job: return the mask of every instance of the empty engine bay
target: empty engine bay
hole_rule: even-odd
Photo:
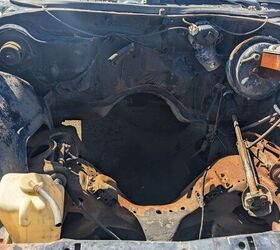
[[[185,241],[207,238],[270,231],[279,231],[280,200],[279,193],[280,156],[279,135],[280,113],[279,107],[280,59],[279,26],[272,10],[255,10],[253,14],[246,7],[232,7],[232,14],[227,13],[227,6],[207,12],[173,15],[164,13],[156,14],[96,11],[89,5],[66,3],[56,7],[56,2],[43,7],[37,4],[14,1],[12,9],[7,8],[0,19],[0,59],[1,65],[0,94],[1,100],[0,131],[2,135],[0,139],[0,176],[10,173],[25,173],[29,172],[49,175],[65,188],[64,211],[61,211],[61,238],[98,240]],[[79,121],[79,126],[63,125],[67,121]]]

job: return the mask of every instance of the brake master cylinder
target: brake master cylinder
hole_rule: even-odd
[[[64,205],[64,187],[58,182],[53,180],[50,175],[32,173],[24,174],[16,174],[13,173],[4,175],[0,183],[0,220],[8,232],[12,241],[16,243],[50,242],[60,239],[61,227]]]

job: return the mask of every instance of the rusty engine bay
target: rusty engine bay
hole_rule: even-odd
[[[164,2],[152,0],[144,3],[127,2],[23,1],[11,0],[2,4],[0,22],[0,178],[10,173],[35,173],[48,175],[65,189],[64,209],[56,226],[61,227],[61,238],[95,240],[186,241],[207,238],[274,231],[280,231],[280,145],[279,134],[280,122],[279,95],[280,73],[280,4],[272,1],[194,1]],[[70,125],[65,125],[65,120],[78,122],[81,131]]]

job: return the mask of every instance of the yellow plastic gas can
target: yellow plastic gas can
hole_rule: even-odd
[[[28,243],[51,242],[60,239],[61,227],[64,205],[64,187],[52,179],[50,175],[31,173],[24,174],[10,173],[3,176],[0,183],[0,220],[8,232],[13,242],[18,243]]]

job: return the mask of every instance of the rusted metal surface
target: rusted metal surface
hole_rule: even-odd
[[[121,206],[125,207],[136,216],[141,225],[148,240],[171,240],[174,235],[181,220],[186,216],[193,212],[201,206],[201,196],[203,181],[203,177],[201,176],[191,185],[184,190],[176,201],[170,204],[158,206],[139,206],[130,202],[123,197],[119,195],[118,200]],[[204,194],[207,195],[211,190],[218,186],[221,186],[230,191],[228,192],[242,190],[245,184],[244,175],[242,169],[239,165],[239,158],[230,156],[220,160],[211,167],[207,172],[207,177],[205,181]],[[233,173],[228,169],[234,167],[236,173]]]
[[[158,206],[141,206],[134,204],[129,201],[120,193],[118,193],[118,202],[120,206],[127,208],[130,212],[134,214],[140,223],[148,240],[171,240],[181,220],[186,216],[193,212],[201,206],[201,201],[200,203],[203,178],[202,176],[193,182],[195,183],[184,190],[179,198],[174,202],[170,204]],[[230,156],[220,160],[211,167],[207,172],[207,177],[205,183],[204,191],[206,196],[215,187],[221,186],[229,192],[238,191],[243,192],[247,186],[242,165],[241,166],[239,156]],[[265,186],[269,187],[270,192],[275,192],[276,187],[267,176],[267,171],[260,170],[259,178],[261,178],[261,184]],[[274,196],[275,201],[279,204],[279,197]]]
[[[279,84],[279,32],[278,3],[266,3],[265,9],[258,2],[235,5],[231,0],[220,5],[183,2],[149,1],[105,3],[85,2],[52,2],[44,4],[12,0],[12,4],[5,2],[0,9],[0,70],[9,73],[0,73],[0,176],[7,172],[24,172],[48,173],[65,185],[66,192],[63,237],[75,239],[113,239],[163,241],[196,239],[271,230],[279,231],[280,203],[278,188],[280,181],[280,152],[278,134],[271,134],[273,143],[264,139],[274,128],[278,128],[278,121],[263,134],[266,122],[276,116],[266,114],[278,100]],[[71,127],[61,129],[61,124],[65,119],[97,121],[116,109],[125,110],[120,104],[133,105],[143,108],[143,100],[148,103],[148,96],[155,96],[170,108],[171,112],[182,124],[175,124],[177,139],[171,131],[166,122],[158,122],[163,129],[159,132],[147,114],[137,120],[147,121],[141,129],[153,134],[157,132],[168,150],[156,152],[159,159],[165,153],[176,162],[167,166],[166,181],[159,181],[163,167],[150,159],[159,143],[150,143],[149,139],[135,150],[141,153],[149,151],[149,162],[137,173],[133,166],[126,171],[133,172],[134,178],[130,178],[116,162],[123,164],[130,152],[128,142],[126,151],[112,149],[113,157],[103,154],[99,157],[90,157],[93,151],[101,148],[85,145],[86,132],[82,131],[83,142]],[[174,182],[181,182],[177,189],[162,202],[137,202],[127,190],[139,180],[138,173],[145,176],[145,182],[138,184],[141,189],[148,181],[151,189],[165,185],[173,189]],[[243,135],[236,118],[234,119],[239,155],[237,155],[231,119],[233,110],[245,129],[258,129],[256,134]],[[104,130],[102,141],[106,151],[111,145],[111,138],[120,131],[116,123],[116,129]],[[117,149],[123,147],[124,137],[118,136]],[[116,243],[121,247],[135,247],[135,243]],[[140,124],[131,119],[127,130]],[[245,241],[238,248],[252,247],[252,243]],[[176,248],[191,245],[175,244],[164,246]],[[129,120],[129,115],[120,112],[123,120]],[[158,166],[156,172],[150,172],[150,165]],[[165,138],[168,133],[172,139],[170,145]],[[141,137],[140,133],[132,136],[134,141]],[[125,189],[120,176],[126,177]],[[59,247],[69,244],[59,241]],[[92,244],[85,241],[85,249]],[[74,244],[70,243],[69,247],[80,248]],[[206,247],[202,241],[197,246]],[[147,249],[155,245],[147,243]],[[102,168],[110,161],[111,166]],[[151,112],[150,117],[158,113]]]
[[[250,159],[248,153],[245,142],[242,136],[241,130],[238,123],[237,118],[234,114],[232,117],[234,125],[237,141],[237,146],[240,158],[241,158],[242,164],[244,168],[245,175],[249,190],[251,195],[255,195],[258,191],[257,184],[257,180],[255,179],[255,175],[253,167]]]
[[[254,166],[248,149],[243,138],[236,115],[233,115],[232,117],[234,124],[235,131],[237,140],[237,146],[240,158],[243,166],[247,184],[247,188],[243,191],[242,196],[242,201],[244,209],[248,211],[248,213],[252,216],[262,217],[271,213],[272,199],[270,191],[264,186],[259,184],[257,179],[255,167]]]
[[[71,147],[57,141],[55,151],[59,152],[58,157],[58,161],[52,161],[44,160],[44,171],[48,173],[59,173],[65,175],[68,184],[66,189],[69,195],[76,205],[67,205],[68,212],[84,214],[91,213],[100,220],[107,226],[111,228],[121,228],[133,232],[134,236],[139,239],[142,237],[147,240],[166,241],[172,240],[179,228],[180,223],[186,218],[203,206],[205,201],[201,202],[202,198],[206,199],[206,207],[209,201],[215,200],[217,190],[222,190],[221,195],[228,194],[235,201],[234,195],[236,192],[242,193],[248,189],[248,183],[240,156],[237,155],[227,156],[213,163],[206,171],[207,175],[203,173],[184,189],[179,196],[174,202],[163,205],[138,205],[128,200],[118,187],[116,181],[110,177],[103,174],[88,162],[80,158],[75,157],[70,151]],[[278,164],[280,152],[279,147],[273,145],[267,142],[261,141],[251,149],[254,155],[253,162],[256,169],[256,178],[258,178],[258,188],[263,187],[271,193],[273,202],[279,209],[262,218],[266,221],[272,230],[279,230],[279,221],[280,197],[276,194],[277,186],[270,177],[270,173],[272,166]],[[98,227],[96,223],[85,216],[80,222],[79,231],[75,233],[76,237],[88,233],[88,231]],[[66,226],[65,231],[65,237],[71,237],[71,231]],[[231,206],[238,206],[237,200],[241,205],[241,198],[238,198]],[[256,135],[250,134],[250,139],[254,139]],[[78,206],[82,201],[83,207]],[[252,211],[258,214],[259,210]],[[70,162],[69,157],[73,159]]]

